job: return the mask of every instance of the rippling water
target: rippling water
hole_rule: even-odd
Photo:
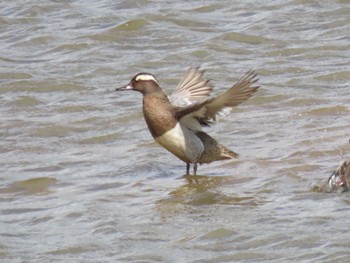
[[[0,2],[0,90],[1,106],[0,181],[0,262],[245,262],[348,262],[350,254],[350,235],[346,228],[349,222],[349,194],[325,194],[314,192],[315,186],[323,180],[344,160],[349,158],[350,102],[349,96],[350,86],[350,5],[348,1],[197,1],[183,2],[143,0],[137,1],[62,1],[13,1]],[[200,177],[184,176],[185,168],[183,163],[154,143],[147,129],[141,113],[141,95],[136,93],[114,93],[115,88],[127,83],[136,72],[145,71],[155,74],[164,87],[174,88],[187,67],[202,65],[218,92],[223,91],[250,68],[259,72],[261,89],[246,103],[238,107],[208,132],[242,157],[238,161],[219,162],[199,167]]]

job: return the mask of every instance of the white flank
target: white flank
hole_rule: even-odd
[[[204,149],[203,145],[199,138],[191,131],[177,123],[175,127],[156,139],[157,142],[169,151],[185,162],[189,161],[192,162],[196,162],[201,155]]]
[[[158,85],[158,81],[155,78],[155,77],[149,74],[141,74],[137,76],[135,80],[138,81],[146,81],[151,80],[157,83]]]
[[[180,121],[183,125],[184,126],[193,131],[202,131],[202,128],[198,120],[194,118],[191,114],[184,116]]]

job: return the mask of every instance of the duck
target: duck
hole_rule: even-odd
[[[130,82],[122,87],[116,88],[116,92],[132,90],[143,94],[143,104],[142,108],[145,121],[152,136],[157,143],[181,160],[186,163],[186,175],[190,175],[191,164],[193,167],[193,175],[197,175],[197,170],[198,164],[207,164],[215,161],[233,159],[238,158],[238,154],[221,144],[205,132],[203,131],[203,127],[210,126],[216,122],[218,114],[228,109],[229,110],[247,100],[261,87],[255,84],[258,80],[256,71],[250,70],[243,75],[237,82],[224,92],[216,96],[211,96],[213,88],[208,79],[204,78],[205,70],[201,70],[200,67],[191,67],[186,72],[174,91],[169,96],[164,92],[158,80],[153,74],[144,72],[139,73],[132,77]]]
[[[327,185],[328,186],[324,187],[326,192],[331,192],[335,191],[340,192],[344,192],[349,191],[350,183],[350,159],[349,159],[345,161],[331,174],[327,181]]]

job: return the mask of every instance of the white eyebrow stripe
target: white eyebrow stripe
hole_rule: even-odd
[[[147,74],[142,74],[140,75],[139,75],[136,77],[136,81],[142,80],[143,81],[151,80],[157,83],[158,85],[158,81],[151,75]]]

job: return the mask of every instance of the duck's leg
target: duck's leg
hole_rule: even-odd
[[[190,163],[186,163],[186,175],[189,175],[190,173]]]
[[[193,170],[194,174],[192,175],[196,175],[197,171],[197,163],[194,163],[193,166]]]

